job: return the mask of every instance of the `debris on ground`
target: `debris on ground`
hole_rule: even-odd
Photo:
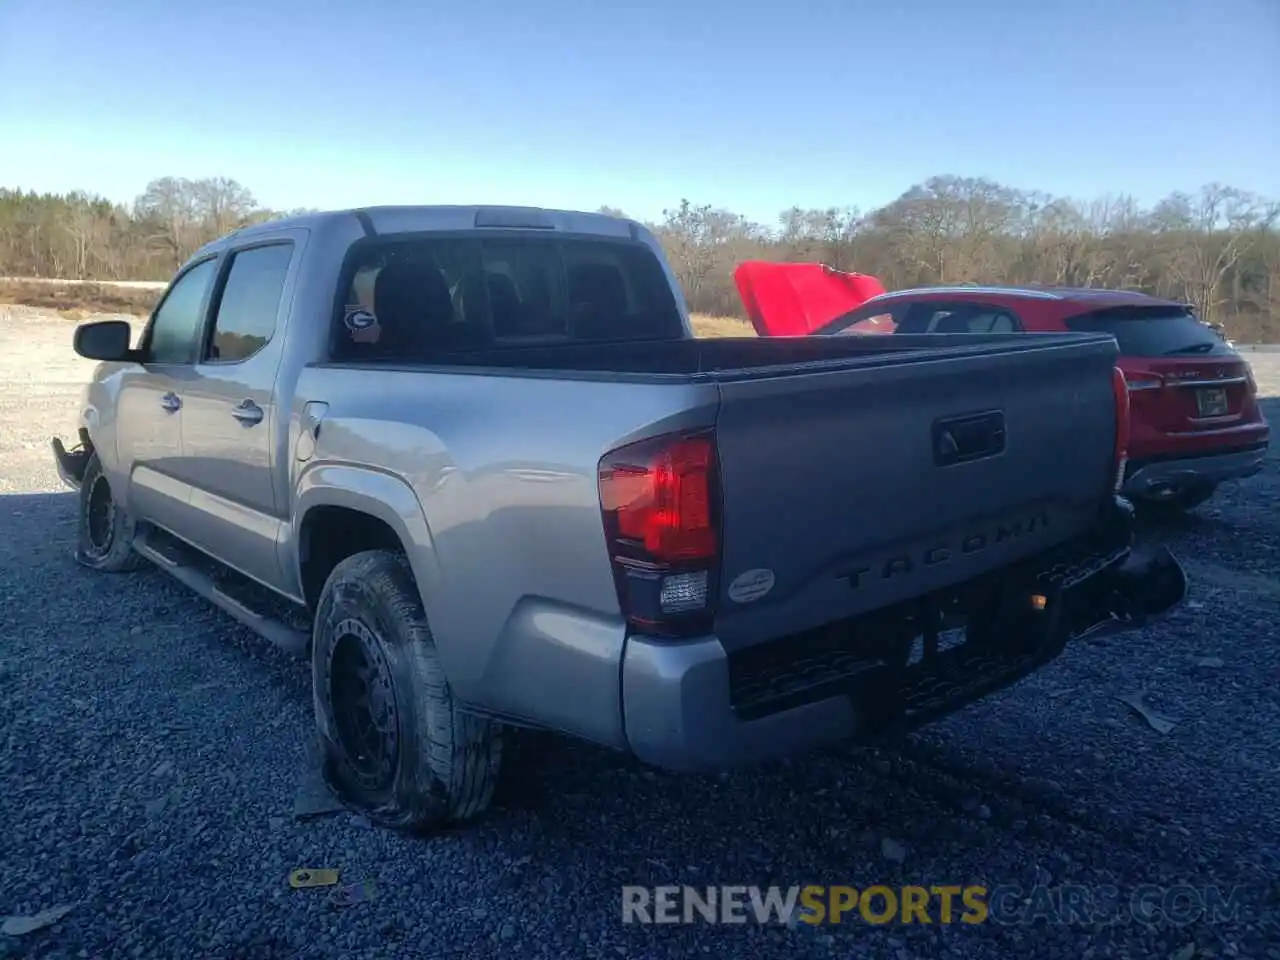
[[[888,837],[883,837],[880,844],[881,853],[885,858],[895,862],[902,863],[906,857],[906,849],[900,842]]]
[[[372,881],[366,880],[357,883],[348,885],[336,890],[330,895],[329,902],[336,907],[345,907],[372,900],[376,897],[376,887]]]
[[[326,886],[335,886],[339,880],[339,871],[332,869],[316,869],[300,868],[292,871],[289,877],[290,886],[295,889],[302,889]]]
[[[9,936],[22,936],[48,927],[56,923],[72,910],[73,906],[57,906],[29,916],[6,916],[0,928],[0,932]]]
[[[293,813],[296,820],[307,820],[342,812],[346,809],[340,800],[331,790],[319,770],[308,770],[301,779],[295,796]]]
[[[1212,656],[1208,657],[1202,657],[1197,659],[1196,664],[1199,667],[1213,669],[1218,669],[1224,666],[1224,660],[1219,657]]]
[[[1118,695],[1116,699],[1128,706],[1145,720],[1153,729],[1162,734],[1168,734],[1176,726],[1176,722],[1157,713],[1144,703],[1145,693]]]

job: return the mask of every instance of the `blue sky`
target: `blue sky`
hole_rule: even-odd
[[[1127,191],[1148,202],[1172,190],[1218,181],[1280,198],[1280,0],[880,0],[654,0],[618,7],[589,0],[490,0],[475,4],[404,0],[222,0],[204,5],[155,0],[0,0],[0,185],[44,190],[81,188],[127,202],[159,175],[236,177],[270,207],[339,207],[374,203],[505,202],[592,209],[605,202],[647,219],[686,196],[771,222],[784,206],[879,206],[933,173],[973,175],[1077,197]]]

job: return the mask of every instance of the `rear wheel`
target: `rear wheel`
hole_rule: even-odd
[[[313,692],[326,778],[339,797],[382,826],[413,831],[474,819],[489,808],[502,760],[502,735],[497,723],[461,712],[444,675],[419,594],[405,557],[393,551],[375,550],[358,553],[340,562],[327,580],[318,605],[313,638]]]
[[[1151,519],[1158,520],[1177,517],[1209,500],[1216,491],[1216,485],[1207,485],[1179,491],[1175,496],[1165,499],[1142,499],[1135,502],[1136,510]]]
[[[92,569],[109,572],[124,572],[139,569],[144,562],[132,549],[136,525],[117,500],[96,453],[90,456],[80,485],[77,542],[75,557],[78,562]]]

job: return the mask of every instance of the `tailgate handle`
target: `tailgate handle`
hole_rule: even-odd
[[[988,411],[935,420],[932,432],[934,464],[943,467],[983,459],[1001,454],[1005,449],[1006,435],[1004,415],[1002,411]]]

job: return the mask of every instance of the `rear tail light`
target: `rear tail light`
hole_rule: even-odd
[[[1157,390],[1164,386],[1163,378],[1155,373],[1131,373],[1127,375],[1121,373],[1121,377],[1126,381],[1128,391]]]
[[[1244,365],[1248,396],[1253,397],[1257,395],[1257,384],[1250,364],[1246,361]]]
[[[618,448],[601,458],[598,475],[603,524],[621,610],[631,628],[659,636],[689,636],[709,630],[714,611],[719,557],[719,490],[716,447],[711,432],[663,436]]]
[[[1113,491],[1118,493],[1123,485],[1127,464],[1127,453],[1130,430],[1130,410],[1129,391],[1131,387],[1122,370],[1113,368],[1113,391],[1115,403],[1115,438],[1113,454],[1114,477],[1113,482]]]

